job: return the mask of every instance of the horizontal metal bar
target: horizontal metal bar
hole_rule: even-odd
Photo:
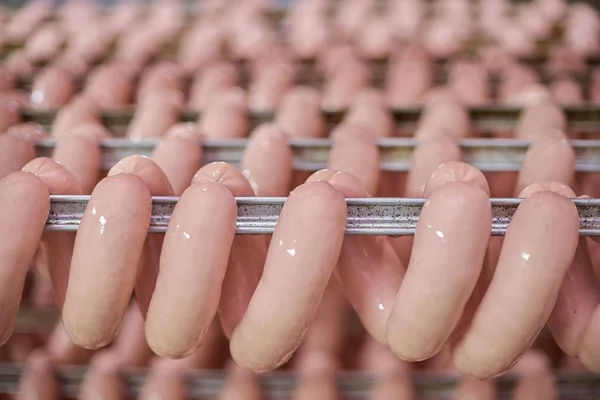
[[[510,139],[467,139],[460,142],[463,160],[483,171],[519,171],[527,153],[529,142]],[[297,139],[290,142],[294,155],[294,166],[295,170],[317,171],[326,167],[330,149],[333,144],[332,139]],[[413,153],[418,143],[415,139],[392,138],[378,140],[380,155],[380,169],[388,171],[409,171]],[[106,171],[123,158],[132,155],[141,155],[150,156],[160,140],[131,141],[127,139],[109,139],[102,142],[101,146],[103,167]],[[206,141],[202,143],[204,163],[221,161],[239,165],[248,142],[246,139],[233,139],[221,141]],[[575,152],[575,170],[582,172],[600,172],[600,140],[575,140],[570,142]],[[37,142],[38,156],[51,157],[57,142],[56,138]]]
[[[555,377],[560,398],[591,399],[600,392],[600,376],[589,373],[576,373],[557,370]],[[415,372],[412,376],[412,383],[418,398],[449,398],[460,381],[458,374],[449,374],[426,372]],[[188,372],[186,381],[189,398],[213,398],[218,396],[227,380],[228,374],[222,370],[193,370]],[[336,385],[344,399],[368,399],[371,391],[377,380],[371,373],[343,371],[337,374]],[[298,383],[298,374],[286,371],[263,374],[257,376],[264,395],[271,399],[289,399]],[[87,366],[61,366],[54,371],[63,394],[69,397],[76,397],[88,370]],[[25,370],[23,365],[0,363],[0,394],[16,394],[19,380]],[[138,396],[149,372],[146,368],[122,370],[120,376],[129,396]],[[506,375],[496,379],[496,387],[500,398],[506,398],[513,390],[519,379],[516,375]]]
[[[474,107],[469,110],[471,119],[476,128],[485,132],[499,131],[514,128],[522,108],[499,106]],[[570,128],[577,131],[592,134],[600,133],[600,105],[565,106],[564,111]],[[111,128],[128,126],[136,110],[132,107],[127,109],[102,112],[102,118],[105,125]],[[390,110],[400,128],[413,129],[422,112],[422,108],[406,108]],[[23,120],[38,123],[44,126],[51,126],[56,115],[56,111],[41,111],[30,109],[22,109]],[[249,113],[248,117],[253,126],[266,121],[271,121],[275,118],[273,113]],[[340,122],[343,118],[345,111],[323,111],[324,116],[331,125]],[[180,120],[190,122],[198,120],[200,113],[193,111],[183,111],[180,116]],[[122,133],[123,129],[112,129],[117,134]]]
[[[421,198],[364,198],[362,199],[347,199],[348,212],[346,233],[354,235],[370,235],[409,236],[415,233],[421,210],[426,200]],[[236,198],[238,209],[236,228],[237,234],[266,234],[273,233],[286,198]],[[46,226],[47,231],[77,231],[90,196],[51,196],[51,207]],[[579,232],[581,236],[600,236],[600,199],[572,199],[580,214],[580,225]],[[491,235],[504,235],[513,216],[522,199],[490,199],[493,211]],[[174,197],[154,197],[152,204],[152,215],[148,232],[165,232],[178,199]]]

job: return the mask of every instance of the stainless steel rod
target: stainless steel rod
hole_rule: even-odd
[[[511,139],[464,139],[460,144],[464,161],[484,171],[519,171],[529,148],[529,142]],[[294,139],[290,144],[294,153],[294,168],[298,170],[316,171],[326,167],[330,149],[333,144],[332,139]],[[379,139],[378,144],[380,152],[380,169],[388,171],[409,171],[412,157],[417,144],[417,140],[402,138]],[[108,170],[121,159],[134,154],[150,156],[160,140],[133,141],[126,139],[110,139],[103,141],[101,147],[103,168]],[[233,139],[220,141],[206,141],[202,144],[205,163],[221,161],[239,165],[248,141],[247,139]],[[600,140],[574,140],[570,142],[575,152],[575,170],[585,172],[600,172]],[[50,157],[57,144],[56,139],[40,140],[37,144],[38,155]]]
[[[421,198],[365,198],[363,199],[347,199],[348,213],[346,233],[356,235],[372,235],[407,236],[414,235],[422,208],[426,200]],[[266,234],[273,233],[286,198],[236,198],[238,209],[236,228],[237,234]],[[77,231],[90,196],[51,196],[51,207],[46,226],[47,231]],[[580,227],[579,232],[581,236],[600,236],[600,199],[572,199],[580,214]],[[514,214],[522,199],[491,199],[493,217],[491,235],[505,235]],[[153,197],[152,214],[148,232],[165,232],[178,199],[174,197]]]
[[[469,109],[470,118],[475,128],[484,132],[494,132],[514,128],[521,112],[521,108],[506,106],[483,106]],[[571,106],[563,108],[570,129],[580,132],[595,134],[600,133],[600,105],[587,104],[579,106]],[[135,106],[122,110],[105,110],[101,115],[104,124],[111,128],[125,127],[129,124],[135,112]],[[399,128],[412,129],[418,121],[423,108],[415,107],[416,108],[389,109]],[[44,126],[51,126],[56,116],[56,111],[42,111],[31,109],[23,109],[21,113],[24,120],[38,123]],[[264,112],[260,113],[249,113],[248,118],[253,125],[274,119],[274,112]],[[323,114],[327,122],[334,124],[342,120],[345,110],[337,110],[333,111],[323,110]],[[181,111],[180,121],[197,121],[200,115],[198,111]],[[115,129],[116,133],[123,130]]]
[[[599,394],[600,376],[589,373],[576,373],[557,370],[555,377],[560,398],[592,399]],[[425,372],[414,372],[412,376],[412,382],[419,398],[449,398],[461,380],[456,374],[449,374]],[[190,370],[185,379],[189,398],[213,398],[218,396],[227,380],[228,374],[222,370]],[[372,374],[361,372],[339,372],[335,383],[345,399],[367,399],[377,380]],[[273,372],[257,376],[264,393],[269,399],[288,399],[298,383],[298,374],[288,371],[284,372]],[[69,397],[76,397],[88,370],[88,366],[59,366],[54,372],[63,394]],[[25,371],[24,365],[12,364],[0,364],[0,393],[9,394],[17,394],[19,380]],[[126,369],[121,371],[120,376],[129,396],[135,397],[139,394],[149,371],[145,368],[139,369]],[[499,398],[508,398],[519,379],[516,375],[506,375],[495,379]]]

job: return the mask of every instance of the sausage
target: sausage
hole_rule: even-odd
[[[47,132],[40,126],[32,123],[23,123],[14,126],[8,130],[4,134],[0,134],[0,180],[12,172],[19,171],[25,164],[37,156],[37,151],[35,147],[36,140],[42,139],[47,136]]]
[[[293,86],[295,78],[295,73],[294,69],[289,63],[276,61],[257,68],[261,68],[254,77],[250,85],[248,97],[248,105],[249,109],[255,112],[270,112],[274,111],[287,91]]]
[[[173,368],[168,364],[173,360],[163,359],[159,359],[151,368],[144,382],[138,398],[141,400],[164,399],[183,400],[187,399],[187,389],[181,371],[177,368]]]
[[[514,391],[512,399],[517,400],[528,400],[557,399],[559,398],[558,389],[553,375],[549,372],[545,372],[543,373],[522,377]]]
[[[163,235],[157,234],[148,234],[139,263],[135,288],[136,299],[143,315],[147,313],[157,277],[158,275],[160,252],[163,242]],[[131,174],[140,178],[149,190],[152,196],[174,196],[174,192],[167,177],[157,164],[153,161],[143,156],[130,156],[125,158],[111,168],[109,175],[122,174]]]
[[[418,123],[416,137],[420,138],[426,136],[442,135],[450,137],[454,139],[461,139],[472,135],[472,129],[469,115],[466,109],[457,101],[450,97],[430,100],[425,106]]]
[[[390,24],[395,35],[402,40],[409,40],[415,37],[416,34],[421,25],[426,13],[426,5],[419,0],[398,0],[390,4],[390,9],[388,10],[390,17]]]
[[[47,188],[39,178],[32,174],[24,172],[15,172],[0,180],[0,204],[2,212],[0,214],[0,237],[4,238],[0,243],[0,263],[4,266],[0,271],[0,343],[4,344],[12,334],[28,270],[34,259],[38,244],[41,240],[49,210],[49,194]]]
[[[393,108],[409,107],[420,105],[427,90],[433,86],[434,82],[434,71],[433,64],[427,58],[417,59],[405,59],[401,58],[397,61],[394,61],[390,66],[386,74],[386,86],[388,104]]]
[[[573,185],[575,174],[574,168],[575,160],[575,154],[567,139],[552,135],[546,136],[541,132],[539,138],[534,138],[528,150],[520,172],[519,171],[515,194],[519,193],[528,186],[537,182],[550,181],[554,181],[569,185]]]
[[[293,152],[282,129],[273,123],[265,123],[258,126],[250,135],[250,140],[245,149],[241,164],[242,171],[252,188],[254,195],[264,197],[286,197],[289,193],[291,185],[293,168]]]
[[[45,263],[42,267],[48,271],[52,285],[55,299],[59,309],[63,306],[70,268],[70,263],[74,245],[75,235],[70,232],[44,232],[41,239],[40,250]],[[39,178],[46,186],[49,193],[53,195],[59,194],[64,195],[81,195],[82,191],[75,178],[62,166],[53,160],[46,158],[36,158],[23,167],[23,171],[33,174]]]
[[[551,192],[531,186],[521,193],[520,197],[528,196],[518,208],[508,229],[497,266],[491,283],[472,319],[469,329],[459,341],[454,349],[454,361],[457,368],[466,375],[481,378],[487,378],[507,370],[531,344],[549,318],[563,281],[572,263],[577,246],[579,217],[575,205],[550,187]],[[546,233],[542,238],[538,234],[541,225]],[[509,287],[510,295],[505,294]]]
[[[350,123],[342,123],[332,130],[331,137],[335,140],[329,154],[328,163],[328,168],[334,170],[342,171],[350,174],[357,178],[364,186],[366,190],[369,194],[376,194],[379,186],[380,174],[379,166],[380,164],[379,150],[376,142],[373,137],[367,134],[360,126]]]
[[[521,112],[515,128],[515,137],[525,140],[531,140],[536,136],[541,134],[548,135],[557,134],[562,137],[566,131],[567,125],[566,117],[562,109],[553,102],[541,102],[541,103],[525,107]]]
[[[201,136],[195,123],[180,123],[172,126],[165,135],[165,139],[160,142],[153,151],[152,159],[164,172],[172,186],[175,195],[181,195],[186,188],[191,184],[192,177],[202,164],[203,153],[200,141]]]
[[[18,103],[12,100],[7,99],[0,103],[0,133],[7,131],[11,127],[21,122],[21,117]]]
[[[394,48],[394,39],[392,34],[391,27],[387,22],[385,17],[381,16],[372,16],[363,23],[361,34],[356,36],[356,45],[360,54],[367,59],[383,59],[387,57]]]
[[[139,105],[130,124],[127,129],[126,136],[133,140],[139,140],[147,138],[157,138],[163,136],[170,127],[174,125],[179,121],[181,100],[179,96],[172,93],[167,94],[169,95],[161,94],[149,95],[145,98],[145,102]]]
[[[52,12],[52,2],[42,0],[29,2],[18,10],[18,12],[13,15],[3,28],[4,32],[5,40],[11,43],[16,43],[24,41]]]
[[[458,61],[451,66],[448,79],[450,88],[454,94],[463,104],[471,106],[480,106],[489,102],[491,95],[491,90],[488,75],[482,63],[463,61]]]
[[[207,24],[203,21],[197,23],[184,33],[181,39],[177,57],[179,62],[183,69],[189,73],[203,70],[211,64],[216,62],[221,58],[224,39],[223,30],[218,24]]]
[[[76,85],[75,78],[71,72],[65,69],[58,67],[50,67],[45,69],[37,76],[32,85],[30,100],[32,107],[42,110],[53,110],[67,104],[76,91]]]
[[[206,107],[199,120],[199,126],[202,133],[209,139],[238,138],[246,137],[249,129],[249,125],[245,108],[239,104],[245,100],[242,100],[243,92],[233,89],[230,91],[221,93],[221,97],[218,97],[211,105]]]
[[[65,106],[58,111],[55,119],[53,122],[51,131],[52,135],[58,137],[66,135],[72,129],[79,125],[90,123],[97,123],[101,124],[100,112],[99,105],[90,99],[80,95],[80,96],[75,97]]]
[[[334,74],[328,78],[323,89],[323,95],[322,102],[323,108],[330,110],[335,110],[346,109],[352,103],[352,99],[364,88],[370,84],[371,76],[371,72],[365,63],[355,59],[355,61],[341,65],[337,68]]]
[[[240,366],[256,371],[266,371],[277,367],[287,361],[300,344],[314,316],[328,281],[337,261],[344,237],[347,211],[343,195],[326,182],[311,182],[296,189],[290,194],[281,212],[270,246],[261,280],[253,295],[245,315],[233,333],[230,344],[231,356]],[[320,229],[306,231],[318,223]]]
[[[234,329],[241,321],[260,279],[267,249],[262,238],[250,236],[236,236],[233,242],[226,274],[223,283],[219,308],[219,314],[222,328],[226,336],[230,338]],[[230,165],[222,163],[213,163],[200,170],[193,179],[193,183],[219,182],[223,185],[236,197],[252,197],[252,189],[248,182],[238,170]]]
[[[580,105],[584,102],[582,88],[574,79],[566,78],[558,78],[553,81],[550,86],[550,92],[554,100],[561,105],[568,106]]]
[[[263,398],[262,391],[257,378],[253,373],[238,366],[231,362],[231,365],[228,369],[228,377],[218,397],[218,400],[236,400],[242,398],[250,400],[259,400]]]
[[[90,97],[104,109],[111,109],[120,108],[128,105],[132,101],[134,86],[131,78],[126,72],[126,68],[116,63],[102,65],[89,73],[84,90],[84,94]]]
[[[151,348],[159,355],[179,358],[193,353],[200,345],[216,313],[221,293],[220,289],[224,279],[231,248],[234,239],[237,210],[232,193],[216,179],[211,182],[194,184],[184,191],[171,218],[165,237],[156,287],[148,310],[146,326],[146,335]],[[190,267],[197,264],[198,260],[206,260],[206,268]],[[173,307],[186,312],[172,314]],[[190,215],[199,213],[200,217],[190,218]],[[191,238],[203,238],[199,242]],[[188,286],[186,290],[181,289]]]
[[[357,312],[367,331],[378,341],[386,344],[385,333],[385,327],[397,292],[404,276],[404,267],[396,255],[387,238],[345,236],[336,271],[336,275],[341,283],[347,298]],[[332,170],[326,170],[312,175],[309,181],[325,180],[347,197],[369,197],[363,184],[349,174]],[[350,163],[349,159],[345,160],[341,159],[346,165]]]
[[[75,126],[66,135],[59,138],[53,153],[53,159],[62,165],[76,178],[80,185],[84,194],[90,194],[97,183],[100,181],[103,170],[101,149],[100,146],[101,141],[112,137],[112,135],[105,127],[98,123],[94,122]]]
[[[54,57],[59,53],[65,41],[65,33],[58,24],[53,23],[49,23],[36,30],[28,39],[25,45],[24,50],[26,56],[32,63],[39,63],[51,60]]]
[[[362,91],[353,102],[344,118],[344,122],[364,124],[372,135],[377,138],[394,136],[395,131],[393,118],[388,111],[382,94],[376,90],[368,88]]]
[[[321,112],[321,106],[320,95],[316,89],[302,86],[297,86],[286,93],[281,102],[275,116],[275,122],[291,137],[297,138],[312,137],[319,137],[325,135],[325,122]]]
[[[157,94],[173,92],[183,94],[185,87],[183,72],[179,66],[172,62],[166,61],[164,62],[160,62],[148,68],[142,76],[140,80],[137,94],[138,102],[143,103],[148,95],[157,95]]]
[[[101,181],[95,188],[84,214],[77,234],[63,311],[63,322],[66,330],[74,343],[86,348],[95,349],[106,345],[114,338],[134,288],[140,259],[151,216],[151,198],[149,190],[140,178],[125,173],[116,175],[109,172],[109,176]]]
[[[60,399],[60,387],[58,382],[54,375],[53,366],[47,354],[42,350],[37,349],[32,352],[27,359],[25,370],[19,382],[18,397],[24,399],[55,400]]]
[[[405,277],[397,296],[388,321],[386,332],[387,343],[397,356],[407,361],[420,361],[431,357],[438,353],[458,323],[464,308],[480,275],[491,228],[491,211],[487,182],[480,171],[465,164],[452,162],[443,165],[436,170],[428,181],[424,193],[427,198],[419,219],[410,260]],[[432,246],[436,248],[436,252],[431,252]]]
[[[462,377],[453,394],[453,399],[460,400],[496,400],[497,396],[497,392],[495,384],[493,380],[485,380],[471,379],[467,377]]]
[[[114,354],[119,366],[125,368],[137,368],[145,366],[152,356],[152,352],[146,341],[145,334],[145,323],[137,305],[133,304],[128,307],[122,324],[112,345],[108,350]]]
[[[125,400],[127,391],[126,388],[120,377],[119,370],[119,362],[116,354],[106,350],[103,350],[94,356],[78,392],[77,398],[81,400],[99,400],[97,399]]]
[[[239,73],[233,63],[221,62],[208,67],[196,76],[190,89],[189,107],[194,110],[204,110],[213,101],[216,94],[225,90],[235,88],[239,83]]]
[[[93,352],[87,349],[82,348],[72,343],[61,322],[58,322],[50,335],[46,344],[46,349],[48,356],[52,363],[57,364],[76,365],[85,364],[89,361],[93,354]]]
[[[338,362],[329,352],[310,350],[299,353],[295,363],[298,376],[298,381],[291,397],[292,400],[307,400],[312,399],[335,400],[341,398],[336,384],[335,373],[338,368]]]

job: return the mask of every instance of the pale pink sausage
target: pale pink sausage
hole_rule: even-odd
[[[441,166],[433,173],[423,194],[428,197],[419,219],[407,272],[399,291],[387,325],[386,336],[388,345],[400,358],[409,361],[420,361],[431,357],[438,353],[458,323],[464,308],[480,275],[491,228],[491,210],[487,183],[481,172],[466,164],[450,162]],[[431,252],[431,248],[436,248],[436,252]]]
[[[222,98],[222,101],[216,101],[206,107],[199,120],[199,128],[204,135],[208,139],[241,138],[247,135],[249,128],[249,123],[246,114],[245,108],[239,106],[230,100]]]
[[[580,84],[574,80],[569,78],[558,78],[551,83],[549,89],[554,100],[561,105],[568,106],[581,105],[584,101],[582,88]]]
[[[171,93],[169,94],[162,94],[150,97],[143,103],[138,106],[133,119],[128,127],[126,135],[133,140],[140,140],[146,138],[157,138],[163,136],[169,128],[179,121],[180,111],[180,97]]]
[[[230,63],[218,63],[207,68],[197,75],[190,90],[189,107],[194,110],[204,110],[212,101],[217,93],[227,89],[235,88],[239,82],[239,73],[234,65]]]
[[[28,162],[37,156],[37,151],[35,147],[35,140],[46,138],[47,132],[40,126],[30,123],[26,123],[16,125],[8,130],[5,134],[0,134],[0,179],[11,173],[19,170]]]
[[[99,105],[90,99],[80,96],[76,96],[69,103],[58,111],[52,126],[51,133],[57,137],[66,135],[72,129],[79,125],[87,123],[101,123],[100,112]]]
[[[12,100],[6,99],[0,103],[0,133],[7,131],[11,127],[21,122],[21,117],[18,103]]]
[[[220,297],[220,289],[224,279],[228,260],[235,233],[235,224],[237,209],[231,192],[224,186],[215,182],[191,185],[182,195],[173,214],[165,237],[157,283],[147,315],[146,334],[151,348],[159,355],[173,357],[181,357],[192,354],[200,345],[216,313]],[[195,268],[199,260],[204,260],[205,268]],[[174,308],[183,311],[179,313],[171,313]]]
[[[83,347],[94,349],[104,346],[114,338],[134,289],[138,266],[149,225],[151,210],[151,199],[149,190],[140,178],[127,174],[111,175],[102,180],[94,190],[81,222],[77,235],[63,312],[63,323],[73,342]]]
[[[181,371],[170,367],[165,363],[172,360],[160,360],[154,364],[147,375],[137,399],[144,400],[167,399],[178,400],[187,400],[187,389]]]
[[[393,306],[395,297],[404,276],[404,266],[397,257],[387,238],[373,237],[345,236],[335,273],[343,288],[347,298],[358,314],[369,333],[378,341],[386,344],[385,329],[389,315]],[[326,170],[310,176],[309,181],[324,180],[343,193],[345,197],[369,197],[363,184],[349,174],[332,170]],[[345,164],[349,164],[349,160],[345,160]]]
[[[207,66],[219,60],[222,52],[223,36],[223,29],[217,24],[206,24],[202,21],[191,27],[182,37],[180,41],[178,56],[179,63],[188,73],[192,73],[202,70]]]
[[[458,400],[496,400],[497,396],[497,392],[494,381],[490,380],[483,380],[471,379],[467,377],[463,377],[460,381],[453,393],[453,399]]]
[[[348,304],[339,282],[333,277],[329,282],[324,293],[321,304],[301,346],[299,352],[308,352],[315,351],[326,352],[338,358],[343,356],[347,340],[349,335],[348,328],[349,321]]]
[[[87,349],[82,348],[72,343],[61,322],[59,322],[56,326],[46,342],[46,350],[50,359],[56,364],[76,365],[80,364],[84,364],[88,362],[94,353]]]
[[[127,389],[121,379],[119,369],[119,362],[116,354],[106,350],[97,353],[93,358],[77,394],[77,398],[81,400],[109,400],[124,400],[126,397]]]
[[[42,236],[49,210],[49,194],[47,188],[39,178],[32,174],[24,172],[16,172],[0,180],[0,204],[2,211],[0,215],[0,235],[4,238],[0,243],[0,263],[4,266],[0,271],[0,343],[4,344],[12,334],[20,302],[27,273],[34,259],[37,248]]]
[[[450,88],[459,100],[465,104],[471,106],[479,106],[486,103],[490,100],[491,90],[489,82],[489,78],[483,64],[474,62],[459,61],[451,66],[448,79]]]
[[[285,62],[272,62],[266,65],[257,73],[252,82],[249,89],[248,100],[248,105],[249,109],[255,112],[270,112],[274,111],[286,92],[293,86],[295,77],[295,70],[291,65]]]
[[[569,185],[573,184],[575,173],[574,169],[575,155],[571,146],[565,138],[550,136],[544,136],[542,131],[540,137],[534,139],[529,148],[518,176],[515,192],[517,194],[530,185],[537,182],[550,181],[554,181]]]
[[[377,138],[393,136],[395,132],[394,121],[385,104],[382,93],[369,88],[362,91],[355,99],[344,117],[344,122],[363,124],[373,136]]]
[[[275,122],[291,137],[317,137],[325,135],[325,122],[321,113],[320,96],[316,89],[307,87],[297,86],[286,93],[282,100],[276,113]]]
[[[145,323],[138,306],[132,303],[128,308],[124,317],[123,322],[118,332],[116,337],[108,351],[115,355],[120,367],[127,368],[138,368],[146,365],[152,356],[152,352],[146,340],[144,327]]]
[[[25,370],[19,382],[18,398],[23,399],[52,400],[57,400],[61,398],[60,393],[60,386],[54,374],[52,362],[46,353],[42,350],[36,349],[31,353],[27,359]]]
[[[363,25],[361,34],[356,37],[356,45],[359,53],[366,59],[383,59],[388,56],[395,46],[394,40],[391,27],[383,16],[371,16]]]
[[[519,382],[514,390],[512,399],[517,400],[550,400],[559,398],[558,388],[553,375],[550,371],[545,371],[543,372],[535,373],[522,376]]]
[[[259,400],[263,398],[262,390],[259,384],[257,377],[251,372],[231,363],[232,364],[228,369],[228,378],[218,397],[218,400],[235,400],[243,398],[250,400]]]
[[[434,83],[434,71],[433,64],[427,59],[406,60],[402,59],[391,64],[386,74],[386,87],[388,103],[393,108],[416,106],[420,104],[426,91],[432,87]]]
[[[66,291],[70,267],[71,258],[75,239],[75,234],[70,232],[43,232],[42,239],[39,250],[46,264],[41,267],[48,271],[52,285],[57,306],[62,308]],[[48,191],[52,195],[81,195],[82,191],[75,178],[62,166],[53,160],[46,158],[36,158],[23,167],[23,171],[36,175],[46,186]]]
[[[185,89],[185,82],[182,70],[178,65],[168,61],[164,61],[153,65],[146,70],[140,79],[137,96],[138,102],[143,103],[148,96],[157,94],[173,92],[182,94]]]
[[[226,274],[223,281],[219,309],[219,315],[222,328],[226,336],[230,337],[235,328],[241,321],[260,279],[267,249],[263,238],[256,236],[235,236],[231,250]],[[233,166],[223,163],[212,163],[201,169],[193,179],[193,184],[214,183],[219,183],[224,186],[236,197],[250,197],[254,194],[251,186],[241,173]]]
[[[7,41],[17,43],[25,40],[52,12],[52,2],[43,0],[38,1],[33,1],[29,2],[23,7],[18,10],[7,23],[3,30]]]
[[[367,192],[371,194],[376,194],[379,186],[379,179],[380,175],[379,164],[379,150],[373,137],[367,134],[360,127],[350,123],[342,123],[332,131],[331,136],[335,141],[330,151],[328,161],[328,168],[345,172],[350,174],[357,178],[364,186]]]
[[[417,129],[418,137],[441,135],[448,136],[454,139],[460,139],[465,137],[472,136],[472,129],[469,115],[465,107],[455,100],[451,98],[442,98],[429,101],[425,107],[420,117]]]
[[[553,74],[559,74],[563,73],[572,74],[576,74],[585,73],[586,69],[585,58],[572,49],[567,46],[559,46],[561,45],[553,47],[550,51],[549,59],[546,66],[549,71]]]
[[[4,92],[13,90],[17,89],[19,76],[17,71],[13,71],[5,62],[0,67],[0,92]]]
[[[529,195],[518,208],[508,229],[494,276],[468,328],[454,349],[454,361],[457,368],[466,375],[481,378],[488,378],[503,372],[513,365],[535,339],[550,316],[565,276],[571,265],[577,247],[579,218],[575,205],[561,195],[550,192],[535,192],[526,188],[522,195]],[[540,226],[546,234],[539,236]]]
[[[49,67],[37,75],[32,85],[30,98],[31,106],[34,108],[44,110],[53,110],[67,104],[76,91],[76,83],[74,75],[68,70],[57,67]]]
[[[39,63],[51,60],[54,57],[59,53],[65,41],[65,33],[61,27],[57,24],[49,23],[36,31],[29,37],[25,45],[24,50],[25,54],[30,61],[34,63]]]
[[[293,164],[293,152],[282,129],[273,123],[266,123],[258,126],[250,135],[250,140],[245,149],[241,164],[242,171],[252,188],[254,195],[264,197],[284,197],[288,195],[291,187]]]
[[[98,123],[93,122],[75,126],[66,135],[59,138],[53,153],[53,159],[66,168],[78,181],[83,194],[90,194],[95,186],[100,180],[103,172],[102,157],[100,145],[101,141],[111,138],[111,134],[105,127]]]
[[[171,127],[165,135],[165,139],[160,142],[153,151],[152,160],[162,169],[169,180],[173,189],[175,195],[180,195],[191,183],[192,178],[196,171],[201,167],[203,153],[200,141],[201,135],[195,123],[179,123]]]
[[[515,137],[525,140],[530,140],[541,134],[547,135],[551,135],[556,133],[560,136],[564,136],[567,126],[566,116],[560,107],[552,102],[542,102],[537,104],[526,107],[521,111],[515,130]]]
[[[135,293],[138,305],[144,316],[148,309],[158,274],[160,253],[163,242],[163,235],[159,234],[148,234],[146,240],[139,263],[135,288]],[[140,178],[147,187],[152,196],[173,196],[174,192],[167,177],[157,164],[152,160],[142,156],[130,156],[125,158],[118,163],[109,171],[109,175],[124,174],[131,174]]]
[[[238,364],[255,371],[263,371],[273,369],[287,361],[300,344],[314,316],[328,281],[337,261],[344,237],[347,211],[343,195],[326,182],[314,182],[300,186],[290,194],[281,213],[272,239],[263,274],[242,321],[233,333],[230,346],[232,356]]]
[[[300,352],[295,360],[295,369],[297,370],[298,382],[291,396],[291,400],[307,400],[312,399],[335,400],[341,398],[336,383],[335,375],[336,371],[339,367],[339,361],[327,352],[310,350]]]
[[[111,109],[123,107],[129,104],[132,99],[134,86],[130,76],[125,72],[125,68],[115,63],[101,66],[92,71],[88,76],[84,91],[85,95],[91,97],[104,109]]]
[[[322,102],[323,108],[333,110],[345,109],[349,106],[356,95],[364,88],[369,85],[371,78],[371,72],[367,65],[357,60],[338,67],[336,71],[327,80],[324,86]]]

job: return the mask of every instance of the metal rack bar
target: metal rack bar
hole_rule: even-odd
[[[483,171],[519,171],[527,153],[529,142],[510,139],[467,139],[460,142],[464,162],[468,163]],[[297,139],[290,142],[294,155],[294,169],[306,171],[317,171],[326,167],[330,149],[333,144],[332,139]],[[415,139],[395,138],[378,140],[378,145],[380,152],[380,169],[387,171],[409,171],[413,153],[418,143]],[[102,142],[101,147],[103,169],[108,170],[119,161],[130,155],[141,155],[150,156],[160,140],[131,141],[127,139],[109,139]],[[248,142],[245,138],[219,141],[206,141],[202,143],[204,163],[221,161],[239,165]],[[570,142],[575,152],[575,170],[582,172],[600,172],[600,140],[575,140]],[[39,156],[50,157],[57,144],[56,138],[37,142],[37,151]]]
[[[522,108],[499,106],[488,106],[469,109],[470,116],[475,128],[487,132],[499,131],[514,128]],[[563,108],[569,124],[569,128],[581,132],[593,134],[600,133],[600,105],[584,105]],[[135,111],[133,107],[122,110],[104,111],[101,116],[105,125],[109,127],[120,127],[127,126],[133,117]],[[421,115],[422,108],[407,108],[390,110],[400,128],[413,128]],[[51,126],[56,115],[56,111],[39,111],[31,109],[24,109],[20,112],[25,121],[38,123],[44,126]],[[247,116],[253,125],[274,119],[274,113],[251,113]],[[344,115],[344,111],[322,111],[328,123],[334,124],[340,122]],[[200,113],[193,111],[183,111],[180,116],[180,120],[191,122],[198,120]]]
[[[600,391],[600,377],[589,373],[573,373],[558,371],[555,377],[561,398],[590,399]],[[456,375],[422,372],[413,373],[412,381],[419,398],[449,398],[460,379]],[[218,396],[227,379],[227,371],[196,370],[188,372],[186,380],[189,398],[211,398]],[[376,377],[368,373],[354,372],[340,372],[337,378],[337,386],[345,399],[367,399],[372,388],[377,381]],[[298,375],[292,372],[274,372],[257,376],[266,397],[278,399],[289,398],[298,382]],[[58,367],[55,372],[63,394],[70,397],[76,397],[88,369],[87,367]],[[25,369],[22,365],[8,364],[0,364],[0,393],[13,394],[17,393],[19,380]],[[121,378],[130,396],[138,396],[148,373],[148,369],[138,369],[121,371]],[[499,398],[507,398],[510,394],[518,381],[518,377],[507,375],[497,379],[496,382]]]
[[[373,235],[406,236],[414,235],[422,208],[426,200],[422,198],[364,198],[362,199],[347,199],[348,213],[346,233],[356,235]],[[266,234],[273,233],[286,198],[260,198],[236,198],[238,209],[236,228],[236,234]],[[76,231],[81,221],[90,196],[61,196],[50,196],[51,206],[46,226],[47,231]],[[579,232],[581,236],[600,236],[600,199],[572,199],[580,214],[580,225]],[[501,236],[505,234],[514,214],[522,199],[491,199],[492,211],[492,229],[491,234]],[[148,232],[165,233],[178,198],[174,197],[153,197],[152,214]]]

